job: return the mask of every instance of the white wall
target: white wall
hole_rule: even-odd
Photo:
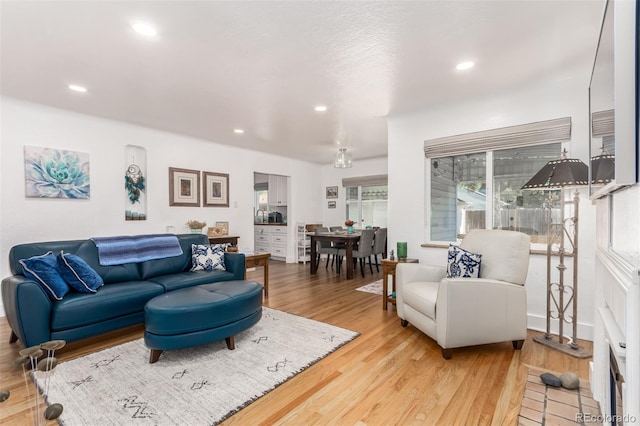
[[[588,80],[566,79],[552,83],[482,99],[470,99],[463,103],[442,106],[409,114],[390,117],[388,121],[389,130],[388,151],[389,189],[389,243],[391,248],[399,241],[408,241],[408,255],[426,263],[444,263],[446,257],[444,250],[421,248],[421,244],[426,242],[425,230],[429,222],[425,205],[425,160],[423,152],[424,140],[569,116],[572,120],[572,139],[568,147],[571,158],[579,158],[586,163],[589,157],[588,136]],[[580,229],[578,337],[592,339],[593,318],[594,234],[595,210],[588,199],[586,189],[581,191],[580,220]],[[544,330],[546,311],[546,257],[537,255],[532,255],[527,283],[528,299],[529,328]]]
[[[240,236],[239,247],[253,248],[253,171],[290,176],[289,223],[308,219],[321,220],[323,198],[318,196],[324,189],[321,180],[322,166],[273,155],[251,151],[142,127],[75,113],[4,97],[0,99],[2,109],[0,157],[0,277],[9,276],[8,251],[15,243],[88,238],[95,236],[164,233],[167,226],[174,226],[178,233],[189,231],[185,224],[188,219],[204,220],[209,224],[228,220],[231,234]],[[25,197],[23,149],[25,145],[88,152],[90,157],[91,200],[35,199]],[[230,208],[169,207],[168,172],[169,166],[230,174]],[[147,221],[124,221],[124,147],[128,144],[141,146],[147,149]],[[289,252],[295,253],[295,235],[289,232]]]

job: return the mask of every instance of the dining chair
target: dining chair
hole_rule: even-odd
[[[379,266],[377,257],[379,253],[383,259],[384,257],[385,250],[387,238],[387,228],[379,228],[375,230],[372,254],[373,253],[377,271],[379,272]]]
[[[328,269],[329,259],[332,256],[336,257],[337,253],[337,249],[335,249],[330,241],[319,241],[317,247],[317,258],[315,259],[316,263],[316,269],[319,266],[321,255],[324,254],[327,256],[327,260],[325,266]],[[317,227],[314,232],[322,233],[326,233],[330,230],[326,227]]]
[[[361,236],[358,244],[358,248],[353,250],[352,254],[354,261],[354,266],[359,259],[362,277],[364,277],[364,267],[365,259],[369,258],[370,271],[373,275],[373,271],[371,263],[371,257],[373,249],[373,241],[375,233],[374,229],[366,229],[361,231]],[[346,249],[337,249],[338,258],[338,262],[341,263],[341,258],[346,256]]]
[[[345,248],[345,243],[339,242],[333,242],[332,245],[333,248],[338,249]],[[330,226],[329,229],[331,232],[342,231],[345,229],[341,226]],[[336,253],[333,257],[332,260],[332,266],[334,266],[334,261],[340,260],[340,263],[342,259],[337,256],[337,250]],[[339,273],[339,265],[335,265],[338,271]]]

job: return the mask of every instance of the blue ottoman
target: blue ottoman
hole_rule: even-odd
[[[234,335],[256,324],[261,319],[263,286],[253,281],[238,280],[212,283],[182,289],[154,297],[145,306],[145,329],[144,338],[146,346],[151,349],[149,363],[156,362],[163,351],[178,349],[206,344],[218,340],[225,339],[229,350],[235,349]]]

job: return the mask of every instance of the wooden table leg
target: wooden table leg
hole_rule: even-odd
[[[351,239],[346,240],[346,255],[347,271],[346,273],[347,279],[353,279],[354,272],[353,259],[353,243]]]
[[[388,305],[387,307],[388,302],[387,298],[388,298],[387,294],[388,290],[388,273],[387,268],[383,266],[383,279],[382,277],[383,283],[383,287],[382,291],[383,295],[383,310],[388,310]]]
[[[315,274],[317,271],[316,257],[317,255],[316,251],[317,242],[314,236],[310,236],[310,246],[311,244],[310,258],[311,262],[310,263],[310,274]]]
[[[269,270],[269,262],[267,261],[264,265],[264,292],[266,298],[268,295],[268,290]]]

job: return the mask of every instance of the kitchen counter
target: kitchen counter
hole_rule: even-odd
[[[253,224],[255,225],[262,226],[287,226],[287,224],[285,223],[263,223],[257,222]]]

